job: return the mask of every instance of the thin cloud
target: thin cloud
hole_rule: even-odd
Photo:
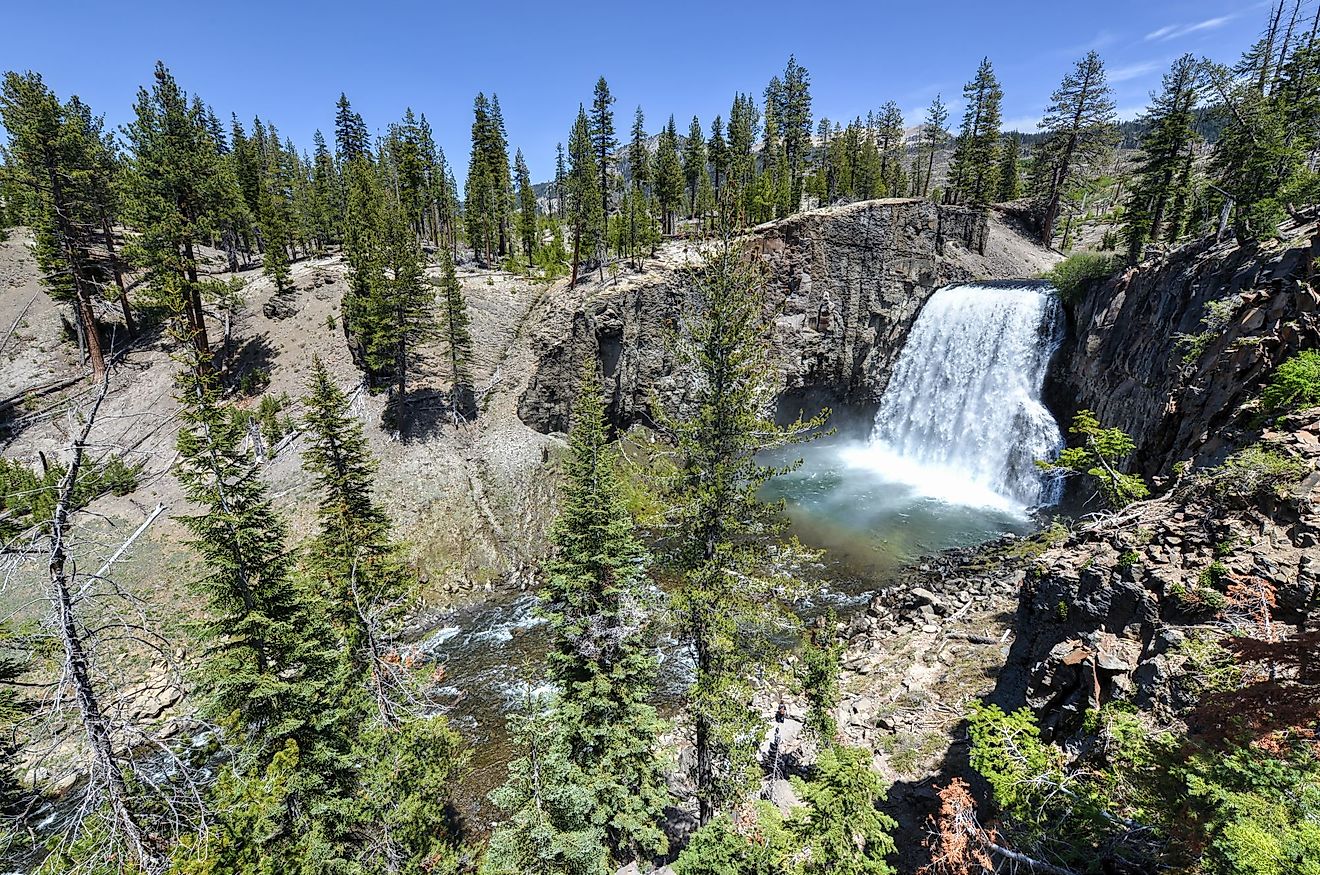
[[[1113,69],[1107,72],[1107,80],[1111,83],[1119,83],[1143,77],[1163,67],[1163,61],[1153,61],[1135,63]]]
[[[1000,127],[1002,131],[1016,131],[1022,133],[1034,133],[1037,129],[1042,119],[1038,114],[1034,116],[1025,116],[1017,118],[1003,120]]]
[[[1156,41],[1165,42],[1195,33],[1218,28],[1233,20],[1237,15],[1227,15],[1210,18],[1195,23],[1176,25],[1167,25],[1149,33],[1144,37],[1145,41]]]

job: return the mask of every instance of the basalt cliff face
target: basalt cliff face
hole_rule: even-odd
[[[790,415],[819,403],[868,405],[880,398],[905,338],[922,306],[936,289],[951,282],[1035,276],[1054,260],[996,217],[963,208],[943,206],[920,200],[880,200],[818,210],[756,228],[747,236],[747,249],[764,264],[766,316],[773,325],[772,353],[779,375],[779,406]],[[543,432],[567,431],[571,403],[584,363],[598,360],[605,376],[610,414],[618,426],[647,421],[653,402],[680,410],[688,391],[687,377],[676,364],[674,338],[695,303],[690,271],[699,259],[695,251],[649,272],[557,291],[560,297],[543,309],[544,320],[536,329],[538,368],[519,402],[522,421]]]
[[[1103,424],[1123,429],[1137,444],[1131,468],[1147,476],[1167,475],[1175,462],[1214,463],[1248,438],[1254,413],[1249,404],[1276,365],[1299,350],[1320,345],[1320,295],[1312,282],[1320,252],[1320,230],[1313,224],[1284,226],[1284,242],[1243,249],[1230,242],[1203,241],[1185,246],[1159,261],[1150,261],[1128,270],[1087,294],[1071,314],[1069,340],[1060,354],[1055,384],[1057,407],[1065,412],[1086,407],[1095,411]]]

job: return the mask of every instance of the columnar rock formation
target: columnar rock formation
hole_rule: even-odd
[[[747,247],[765,265],[765,311],[773,323],[773,348],[784,405],[813,392],[834,403],[870,404],[879,398],[915,316],[935,289],[954,281],[1032,276],[1040,269],[1030,256],[1016,256],[1011,230],[990,224],[981,212],[917,200],[882,200],[814,211],[755,228],[748,236]],[[583,362],[599,360],[606,378],[611,416],[621,426],[647,419],[652,401],[680,407],[685,393],[685,376],[676,372],[673,339],[691,308],[691,265],[683,262],[615,283],[595,283],[566,291],[538,332],[539,367],[522,398],[518,415],[539,431],[567,431],[570,405]]]
[[[1060,406],[1094,409],[1103,424],[1123,429],[1136,440],[1133,468],[1147,476],[1167,474],[1173,463],[1189,459],[1198,464],[1220,460],[1251,429],[1251,411],[1244,409],[1276,365],[1300,349],[1320,346],[1320,296],[1312,280],[1320,250],[1320,231],[1313,225],[1284,227],[1287,243],[1262,250],[1204,241],[1183,247],[1164,260],[1130,269],[1088,294],[1072,314],[1071,342],[1061,351],[1059,376],[1066,399]]]

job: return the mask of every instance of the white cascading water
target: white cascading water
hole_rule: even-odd
[[[852,452],[850,461],[909,485],[921,494],[949,502],[1018,512],[1057,501],[1058,479],[1040,472],[1034,460],[1055,456],[1064,444],[1057,423],[1039,399],[1049,362],[1062,337],[1061,315],[1058,300],[1047,283],[954,285],[940,289],[925,304],[910,333],[880,404],[869,445]]]

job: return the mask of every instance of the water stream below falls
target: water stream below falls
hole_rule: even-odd
[[[918,316],[872,423],[842,423],[838,434],[787,450],[767,462],[783,463],[802,457],[803,465],[766,485],[767,498],[785,498],[795,534],[807,545],[826,549],[826,562],[801,609],[810,614],[830,606],[844,616],[908,563],[940,550],[984,542],[1007,532],[1023,534],[1035,528],[1031,508],[1053,502],[1057,485],[1035,467],[1034,460],[1057,452],[1062,443],[1058,427],[1039,399],[1045,371],[1062,333],[1059,306],[1047,283],[957,285],[936,291]],[[503,721],[508,709],[542,684],[544,642],[529,594],[456,608],[422,638],[422,645],[445,670],[450,717],[473,744],[474,772],[463,802],[478,829],[494,815],[484,793],[502,782],[509,755]],[[683,653],[671,644],[662,648],[661,705],[678,702],[688,670]]]

